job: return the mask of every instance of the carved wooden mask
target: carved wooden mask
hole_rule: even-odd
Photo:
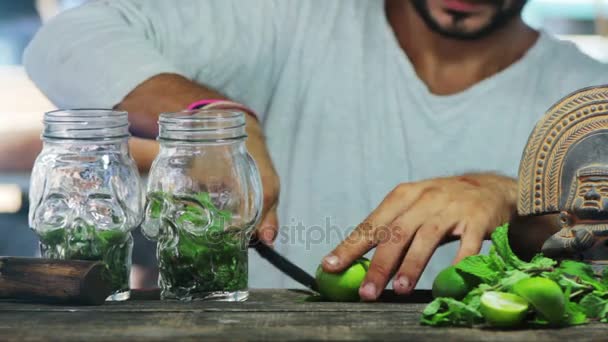
[[[604,174],[608,175],[608,86],[583,89],[564,98],[551,108],[536,126],[529,139],[523,154],[519,171],[519,188],[518,213],[523,216],[556,213],[566,210],[573,185],[582,171],[587,174],[594,170],[599,172],[598,176]]]
[[[522,157],[519,173],[519,186],[518,213],[522,216],[560,213],[561,230],[546,241],[542,248],[543,253],[551,257],[570,258],[580,258],[595,264],[606,264],[608,258],[608,86],[583,89],[564,98],[551,108],[536,126],[529,139]]]

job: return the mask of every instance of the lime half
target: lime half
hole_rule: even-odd
[[[490,325],[498,327],[511,327],[519,325],[525,317],[529,306],[526,300],[515,294],[500,292],[490,291],[485,293],[481,296],[480,303],[480,309],[483,316]]]

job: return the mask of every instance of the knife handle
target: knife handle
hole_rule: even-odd
[[[31,258],[0,257],[0,299],[11,299],[89,305],[101,305],[111,293],[111,276],[108,269],[102,262],[94,261],[59,260]]]

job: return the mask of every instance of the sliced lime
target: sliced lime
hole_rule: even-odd
[[[480,309],[483,316],[490,325],[498,327],[511,327],[519,325],[521,323],[525,316],[529,306],[526,300],[517,295],[503,292],[490,291],[485,293],[481,296],[480,303]]]

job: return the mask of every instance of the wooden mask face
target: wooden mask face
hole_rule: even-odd
[[[578,220],[608,220],[608,168],[605,169],[594,167],[587,169],[582,169],[577,173],[576,180],[572,183],[573,190],[567,208]]]

